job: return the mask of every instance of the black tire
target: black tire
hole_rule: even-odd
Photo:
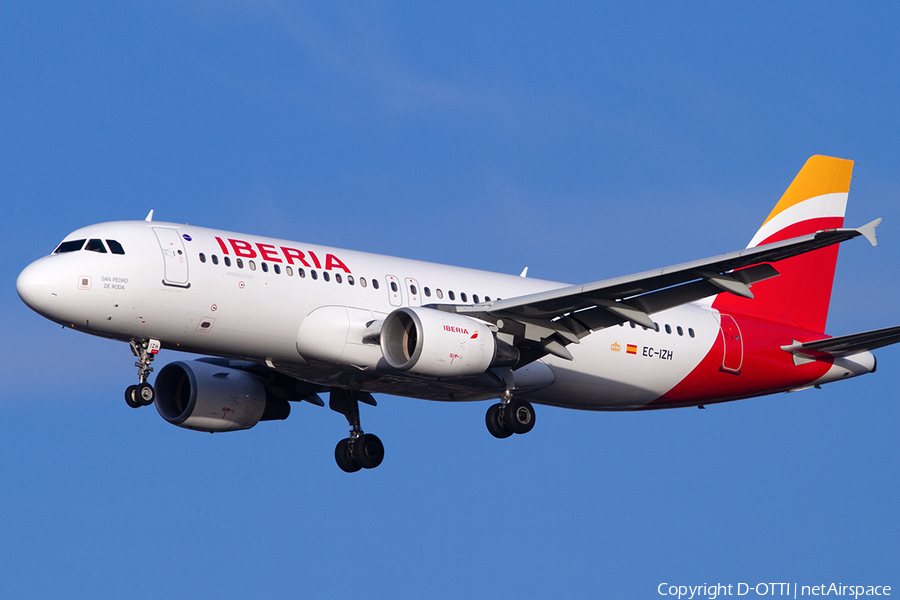
[[[136,385],[131,385],[126,388],[125,393],[125,400],[129,407],[134,408],[138,408],[142,405],[136,398],[135,392],[137,387]]]
[[[154,402],[155,396],[155,390],[149,383],[142,383],[137,385],[134,394],[134,400],[144,406],[149,406]]]
[[[493,404],[488,410],[486,414],[486,422],[487,428],[492,435],[500,440],[511,436],[513,432],[505,427],[502,420],[502,408],[501,404]]]
[[[514,399],[507,404],[504,410],[504,423],[507,428],[513,432],[519,434],[527,433],[533,429],[535,422],[535,413],[532,405],[528,401]]]
[[[339,467],[345,472],[350,473],[361,470],[361,466],[356,463],[350,453],[350,439],[344,439],[337,443],[335,450],[335,459]]]
[[[373,434],[365,434],[354,440],[352,453],[354,459],[357,464],[364,468],[369,469],[375,468],[380,465],[384,457],[384,447],[380,439]]]

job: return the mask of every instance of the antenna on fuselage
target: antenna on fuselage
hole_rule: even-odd
[[[520,277],[524,278],[527,277],[528,266],[527,268],[526,266],[520,274]]]
[[[154,211],[152,208],[147,215],[145,219],[145,221],[150,222],[153,220],[153,215]]]

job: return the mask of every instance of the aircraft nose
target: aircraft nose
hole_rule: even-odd
[[[16,289],[19,296],[25,304],[38,313],[45,315],[52,312],[52,308],[55,303],[59,289],[59,277],[53,265],[45,258],[34,262],[27,266],[19,275],[16,281]]]

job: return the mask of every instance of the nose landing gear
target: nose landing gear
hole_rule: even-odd
[[[373,434],[364,434],[361,428],[359,414],[359,401],[375,406],[375,401],[369,393],[335,388],[331,389],[329,401],[329,407],[333,410],[342,414],[346,417],[351,427],[350,437],[339,441],[335,449],[335,458],[338,465],[343,471],[350,473],[364,469],[371,469],[380,465],[384,457],[384,447],[380,439]]]
[[[130,345],[133,355],[139,358],[135,365],[138,369],[140,384],[128,386],[125,392],[125,400],[129,407],[136,408],[153,404],[155,397],[155,389],[146,381],[153,369],[150,365],[160,348],[160,341],[151,339],[145,342],[130,341]]]

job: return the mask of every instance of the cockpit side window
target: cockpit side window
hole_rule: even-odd
[[[87,243],[84,249],[88,251],[91,251],[99,253],[108,253],[105,247],[100,239],[90,239]]]
[[[106,242],[109,247],[111,253],[113,254],[124,255],[125,253],[124,249],[118,241],[114,240],[107,239]]]
[[[75,240],[65,241],[60,244],[53,253],[62,253],[73,252],[81,250],[85,242],[84,238],[79,240]]]

